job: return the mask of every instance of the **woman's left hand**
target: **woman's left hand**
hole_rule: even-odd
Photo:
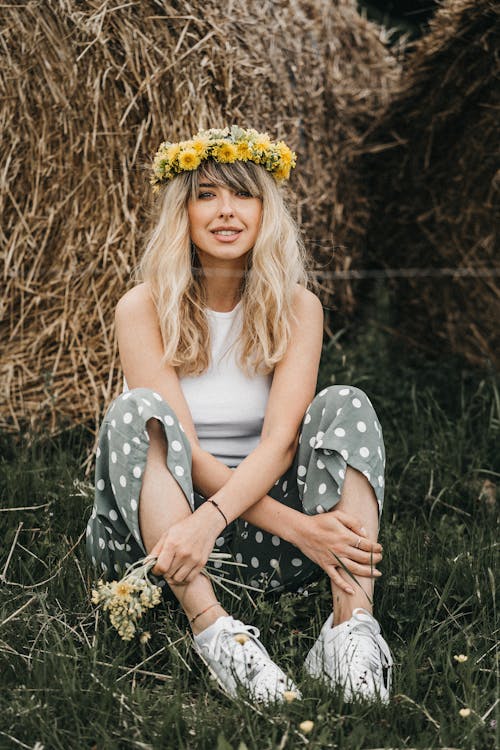
[[[216,539],[220,534],[224,525],[223,519],[219,518],[216,510],[207,503],[203,503],[194,513],[173,525],[165,532],[161,536],[150,552],[148,556],[158,558],[156,563],[151,572],[156,575],[164,577],[168,584],[183,585],[192,582],[204,567],[213,548]]]

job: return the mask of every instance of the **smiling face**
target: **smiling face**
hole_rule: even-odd
[[[225,184],[208,173],[202,174],[197,182],[196,189],[188,201],[188,214],[191,240],[196,247],[202,265],[213,265],[214,261],[235,261],[238,267],[244,265],[246,255],[253,248],[260,229],[262,214],[262,200],[242,185],[234,184]]]

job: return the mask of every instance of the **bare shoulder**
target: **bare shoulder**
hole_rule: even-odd
[[[294,294],[293,303],[294,312],[300,320],[309,319],[310,317],[323,319],[323,306],[321,301],[317,295],[313,292],[300,284],[297,283]]]
[[[142,282],[128,290],[119,300],[116,306],[115,313],[115,318],[120,318],[138,315],[150,315],[155,313],[155,309],[148,283]]]

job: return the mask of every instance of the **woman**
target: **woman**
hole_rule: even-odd
[[[334,606],[306,660],[305,671],[333,686],[343,685],[345,697],[388,698],[392,658],[369,605],[382,549],[376,540],[383,499],[385,454],[380,424],[367,394],[353,386],[330,386],[314,396],[322,345],[323,315],[320,299],[307,288],[306,256],[278,186],[295,165],[295,155],[283,142],[273,143],[267,135],[235,127],[201,132],[189,141],[161,144],[154,161],[151,183],[159,195],[158,214],[140,266],[142,280],[119,300],[115,319],[120,357],[125,378],[124,392],[110,405],[100,430],[96,469],[96,500],[87,531],[87,553],[107,577],[118,577],[126,565],[147,554],[158,558],[152,573],[163,578],[180,603],[192,627],[194,647],[229,696],[244,691],[259,701],[281,700],[287,691],[300,692],[268,655],[256,628],[233,618],[217,600],[210,581],[201,572],[212,550],[232,552],[247,582],[275,592],[298,588],[325,572],[330,578]]]

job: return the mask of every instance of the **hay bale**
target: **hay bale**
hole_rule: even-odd
[[[412,346],[419,346],[439,355],[448,351],[463,355],[471,364],[499,369],[500,270],[497,245],[499,175],[498,171],[500,92],[500,5],[489,0],[446,0],[430,23],[430,32],[416,43],[404,63],[405,70],[388,109],[365,138],[365,167],[370,172],[372,201],[371,220],[367,229],[368,258],[379,267],[408,270],[408,278],[388,278],[396,303],[397,329],[392,332]]]
[[[27,432],[40,427],[53,434],[68,425],[84,423],[94,432],[109,401],[120,391],[121,383],[112,314],[117,300],[131,284],[131,274],[141,252],[149,207],[149,168],[154,151],[162,140],[180,138],[203,127],[220,127],[233,122],[269,130],[274,136],[285,139],[299,154],[299,165],[292,179],[293,205],[320,267],[328,273],[348,267],[361,255],[360,241],[367,218],[367,200],[350,165],[372,114],[385,106],[401,67],[386,47],[386,32],[358,15],[355,0],[298,0],[263,3],[253,0],[235,0],[223,10],[216,0],[202,2],[144,0],[139,4],[64,1],[59,3],[2,6],[4,58],[0,73],[4,93],[1,104],[5,138],[2,143],[2,186],[4,287],[2,301],[0,429]],[[351,283],[344,283],[332,300],[329,285],[323,288],[326,304],[350,311],[355,304]]]

